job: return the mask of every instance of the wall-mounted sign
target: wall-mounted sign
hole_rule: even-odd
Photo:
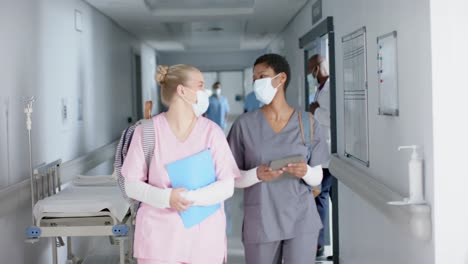
[[[313,24],[314,24],[321,20],[322,16],[322,0],[316,0],[316,1],[312,6],[312,20]]]

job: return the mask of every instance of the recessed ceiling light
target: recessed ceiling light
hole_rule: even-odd
[[[225,30],[221,27],[212,27],[208,29],[208,31],[217,32],[219,32]]]

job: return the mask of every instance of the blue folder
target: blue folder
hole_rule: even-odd
[[[184,188],[188,190],[195,190],[207,186],[216,181],[216,176],[214,164],[210,149],[206,150],[183,159],[167,164],[166,168],[170,178],[172,187],[175,188]],[[222,206],[219,204],[215,205],[209,206],[191,206],[186,210],[180,212],[183,223],[186,228],[189,228],[200,223],[218,210]]]

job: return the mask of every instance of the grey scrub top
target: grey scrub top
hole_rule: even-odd
[[[244,243],[263,243],[294,238],[297,234],[318,232],[323,226],[317,211],[315,201],[308,186],[302,180],[289,177],[281,177],[273,182],[260,182],[244,190],[244,208],[243,239]],[[229,144],[240,170],[249,170],[263,164],[267,164],[271,161],[299,154],[304,156],[306,161],[307,152],[311,152],[311,158],[307,161],[310,166],[320,165],[329,159],[328,147],[323,133],[317,121],[313,123],[314,135],[311,145],[307,147],[303,144],[297,111],[293,115],[282,131],[278,134],[273,131],[260,109],[243,114],[234,124],[228,136]]]

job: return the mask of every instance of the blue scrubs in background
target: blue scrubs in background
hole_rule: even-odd
[[[206,117],[216,123],[222,128],[224,129],[226,126],[226,116],[229,112],[230,110],[227,98],[224,97],[220,95],[212,95],[209,99],[209,107],[206,113]]]
[[[263,106],[263,103],[262,103],[258,100],[257,99],[254,92],[250,92],[246,97],[244,103],[244,109],[246,112],[250,112],[254,111],[259,108]]]

